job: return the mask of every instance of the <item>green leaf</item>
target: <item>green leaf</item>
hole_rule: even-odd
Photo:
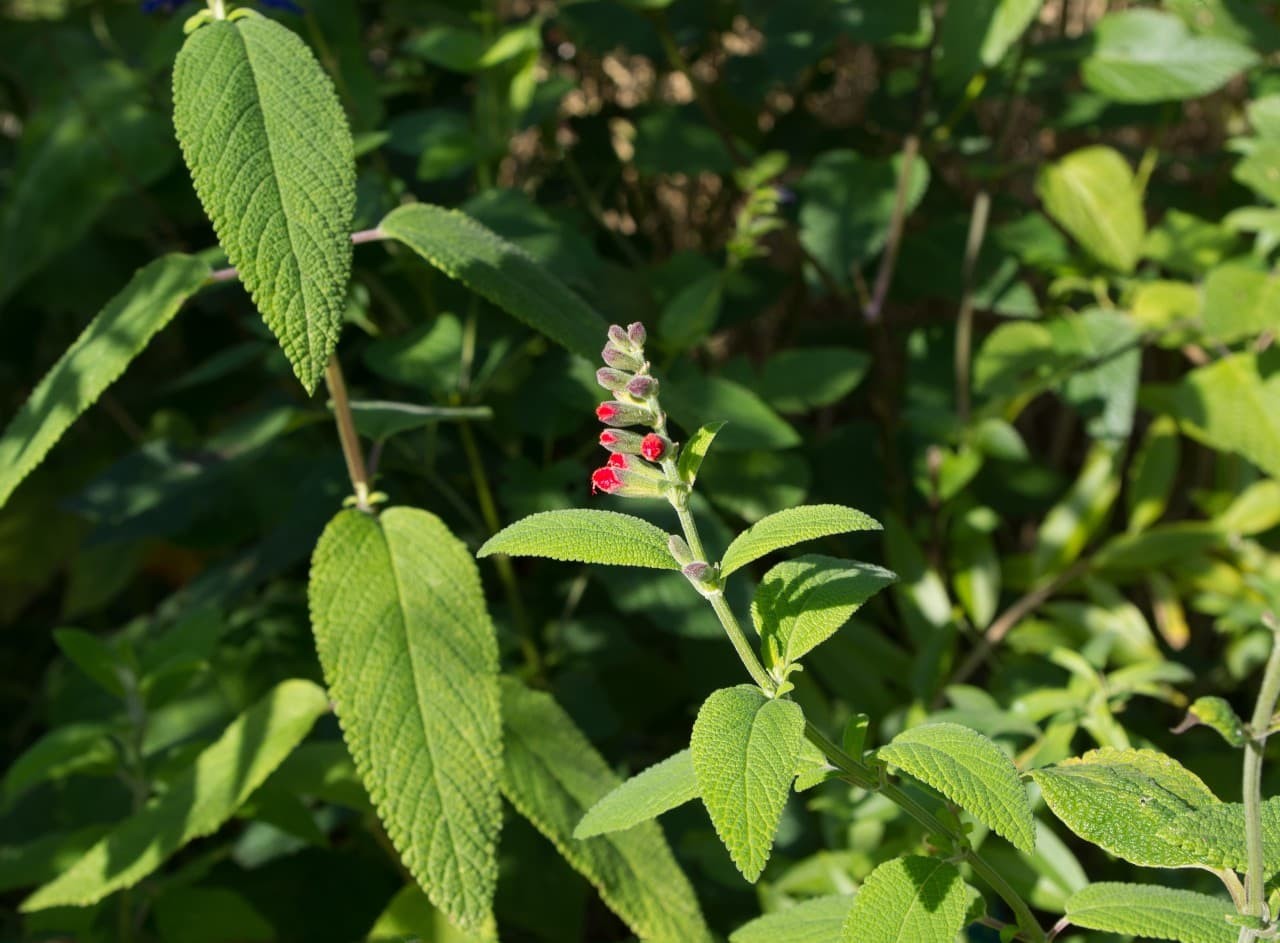
[[[382,219],[379,229],[387,236],[401,242],[447,276],[458,281],[514,317],[537,330],[574,353],[596,360],[605,338],[606,324],[590,306],[519,248],[461,212],[421,203],[399,207]]]
[[[819,555],[805,555],[777,565],[768,572],[757,589],[751,607],[752,617],[769,664],[777,670],[783,670],[833,635],[867,600],[896,579],[893,573],[876,566]]]
[[[678,474],[683,481],[691,486],[696,482],[698,473],[709,449],[717,434],[726,423],[719,420],[700,427],[680,449],[677,465]]]
[[[756,393],[737,383],[718,377],[708,377],[698,373],[687,373],[665,383],[662,389],[663,405],[685,429],[722,421],[728,426],[719,437],[720,448],[726,450],[789,449],[802,443],[798,432],[760,399]]]
[[[392,508],[375,517],[353,510],[339,513],[325,529],[314,552],[308,594],[317,648],[346,741],[386,831],[402,860],[436,905],[463,928],[482,931],[490,927],[497,870],[495,855],[502,814],[498,786],[501,740],[497,642],[474,561],[464,545],[432,514],[413,508]]]
[[[793,701],[768,698],[754,686],[741,685],[716,691],[702,705],[693,728],[691,751],[699,791],[718,835],[745,878],[753,884],[764,870],[796,770],[804,735],[805,720],[800,706]]]
[[[659,319],[659,333],[664,345],[673,352],[684,351],[701,341],[713,330],[720,314],[724,290],[724,275],[719,271],[713,271],[689,283],[666,304]]]
[[[1280,477],[1280,368],[1280,362],[1272,351],[1260,355],[1244,353],[1226,357],[1187,373],[1174,391],[1169,405],[1184,432],[1215,449],[1238,453],[1272,476]]]
[[[531,691],[513,679],[502,679],[505,750],[502,789],[511,804],[554,844],[566,861],[596,887],[605,903],[643,940],[668,943],[712,943],[692,889],[655,822],[644,822],[624,831],[580,841],[572,835],[585,812],[619,785],[619,780],[570,719],[549,695]]]
[[[844,925],[844,943],[952,943],[963,926],[969,903],[969,896],[958,869],[952,864],[937,858],[909,856],[891,860],[880,865],[864,880]]]
[[[54,641],[65,656],[100,687],[113,696],[119,698],[125,698],[125,684],[136,670],[126,655],[100,637],[76,628],[62,628],[53,631]]]
[[[1184,943],[1235,943],[1240,932],[1225,919],[1236,912],[1229,900],[1191,891],[1148,884],[1139,885],[1105,882],[1090,885],[1073,894],[1066,902],[1066,918],[1074,925],[1082,928]]]
[[[78,242],[116,199],[147,187],[167,172],[177,158],[167,118],[150,104],[145,81],[118,61],[79,67],[60,94],[52,94],[26,113],[17,144],[16,162],[8,169],[4,201],[0,206],[0,259],[5,259],[0,275],[0,305],[43,265]]]
[[[1206,335],[1211,339],[1225,344],[1280,328],[1280,276],[1237,263],[1230,263],[1213,269],[1204,280],[1202,316]]]
[[[123,372],[126,367],[207,278],[210,269],[196,258],[176,253],[159,258],[138,271],[122,291],[111,299],[39,383],[0,437],[0,506],[4,505],[16,487],[41,461],[66,430]]]
[[[1098,529],[1102,526],[1120,490],[1119,469],[1124,443],[1112,441],[1096,441],[1090,449],[1078,477],[1067,494],[1046,514],[1039,530],[1032,558],[1034,574],[1056,574],[1078,557]]]
[[[887,240],[896,202],[897,184],[902,158],[885,159],[869,158],[851,150],[830,150],[821,154],[795,186],[800,198],[799,224],[801,242],[840,286],[851,293],[853,288],[850,272],[879,254]],[[919,204],[929,184],[929,167],[923,159],[917,157],[912,166],[905,209],[908,214]]]
[[[221,244],[308,393],[313,392],[336,345],[342,322],[352,256],[350,236],[355,209],[355,167],[351,134],[333,85],[303,41],[289,29],[255,13],[232,20],[215,20],[195,30],[185,41],[174,67],[174,125],[197,192]]]
[[[759,917],[738,928],[729,937],[730,943],[828,943],[839,938],[844,924],[855,898],[850,895],[832,895],[809,900]]]
[[[162,795],[109,832],[68,869],[24,900],[20,909],[27,912],[60,906],[89,906],[115,891],[135,885],[191,840],[216,832],[307,734],[318,717],[329,709],[325,692],[311,681],[289,680],[278,685],[231,724],[214,743],[199,753],[190,767],[174,778]]]
[[[1239,72],[1256,64],[1259,58],[1247,47],[1225,38],[1191,35],[1182,20],[1172,14],[1146,9],[1111,13],[1100,20],[1095,29],[1095,47],[1082,66],[1082,75],[1087,86],[1111,100],[1131,104],[1141,104],[1198,98],[1221,87]]]
[[[538,513],[511,524],[485,542],[476,553],[479,558],[499,553],[514,556],[535,556],[563,561],[667,569],[680,569],[668,548],[669,535],[648,522],[633,516],[611,511],[584,509],[566,509]]]
[[[116,770],[120,757],[111,735],[119,733],[113,727],[102,723],[64,723],[51,729],[28,747],[11,762],[0,781],[0,807],[8,806],[27,791],[40,783],[60,779],[78,772],[108,772]]]
[[[1085,420],[1085,431],[1091,439],[1126,440],[1132,431],[1141,362],[1141,349],[1137,327],[1127,315],[1108,309],[1092,309],[1076,315],[1055,319],[1048,324],[1056,353],[1072,358],[1082,365],[1070,372],[1061,388],[1063,396]]]
[[[1189,708],[1186,716],[1175,732],[1181,733],[1195,725],[1204,725],[1216,731],[1232,747],[1243,747],[1247,741],[1245,725],[1229,702],[1223,698],[1214,696],[1203,696],[1196,699]]]
[[[937,67],[944,84],[957,90],[981,68],[996,67],[1012,45],[1036,17],[1044,0],[971,0],[963,6],[949,7],[942,23],[939,41],[942,51]]]
[[[1185,813],[1219,804],[1218,799],[1199,778],[1168,756],[1152,750],[1124,750],[1104,748],[1031,772],[1052,812],[1078,836],[1127,861],[1143,866],[1176,868],[1197,866],[1199,861],[1175,843],[1160,836],[1161,830]]]
[[[776,550],[814,539],[854,531],[880,530],[880,524],[862,512],[841,505],[824,504],[803,506],[776,512],[764,518],[737,536],[726,550],[720,566],[721,576],[726,576],[746,565]]]
[[[1280,182],[1275,173],[1275,168],[1280,158],[1280,141],[1266,140],[1256,144],[1236,166],[1233,171],[1234,178],[1271,203],[1280,203]],[[1263,223],[1257,227],[1264,238],[1258,241],[1269,246],[1274,245],[1274,234],[1266,217],[1253,216],[1254,221]],[[1248,210],[1240,210],[1236,213],[1244,213]]]
[[[573,838],[582,839],[628,829],[637,824],[646,822],[699,796],[692,758],[690,750],[683,750],[629,779],[603,797],[591,807],[575,828]]]
[[[1244,872],[1249,867],[1245,835],[1244,806],[1239,803],[1220,803],[1195,810],[1176,817],[1162,828],[1160,837],[1179,847],[1197,862],[1212,868],[1229,868]],[[1280,796],[1263,801],[1260,809],[1263,840],[1264,866],[1268,878],[1280,870]]]
[[[1091,255],[1101,264],[1125,273],[1131,272],[1137,263],[1145,234],[1145,222],[1140,194],[1129,165],[1119,153],[1108,147],[1096,146],[1074,151],[1041,171],[1036,188],[1048,214],[1058,223]]]
[[[906,730],[877,752],[879,757],[932,787],[1022,850],[1030,853],[1035,847],[1035,823],[1026,790],[1012,761],[994,742],[972,729],[953,723],[931,723]]]
[[[980,507],[953,518],[949,554],[953,588],[974,628],[981,630],[986,628],[995,617],[999,602],[1002,577],[1001,560],[991,533],[999,521],[990,508]]]
[[[783,413],[796,413],[835,404],[854,390],[864,379],[870,367],[870,356],[863,351],[835,347],[810,349],[796,348],[776,352],[766,361],[754,388],[772,407]]]
[[[1181,448],[1176,425],[1168,416],[1161,416],[1152,422],[1130,467],[1126,497],[1129,511],[1128,532],[1139,533],[1158,521],[1165,509],[1178,472]]]

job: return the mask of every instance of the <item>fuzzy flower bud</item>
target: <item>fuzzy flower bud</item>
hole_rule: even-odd
[[[668,542],[668,547],[675,561],[682,567],[690,564],[694,562],[693,553],[684,539],[678,535],[671,535]]]
[[[625,350],[633,346],[626,330],[618,325],[611,325],[608,329],[608,336],[611,343]]]
[[[598,491],[623,497],[634,497],[651,498],[662,497],[668,484],[660,476],[656,478],[629,468],[608,465],[593,472],[591,478],[592,492]]]
[[[645,364],[640,357],[628,350],[621,349],[610,344],[603,349],[601,354],[603,361],[611,367],[628,371],[639,371]]]
[[[637,425],[652,425],[656,419],[655,414],[648,407],[615,401],[607,401],[600,404],[596,410],[597,419],[610,426],[621,427]]]
[[[643,348],[647,339],[647,333],[644,325],[640,322],[635,322],[627,326],[627,335],[630,342],[637,348]]]
[[[627,372],[607,367],[601,367],[596,374],[596,378],[599,385],[609,391],[616,393],[628,388],[630,383],[638,378]]]
[[[644,436],[640,444],[639,454],[650,461],[657,462],[670,452],[671,444],[668,439],[655,433],[651,433]]]
[[[638,433],[620,429],[607,429],[601,432],[599,439],[600,444],[611,452],[629,454],[641,454],[645,437]]]
[[[658,380],[646,374],[630,378],[625,387],[628,393],[640,399],[645,399],[656,395],[659,387]]]
[[[714,567],[708,563],[700,561],[695,561],[682,566],[682,573],[700,592],[706,595],[714,591],[717,587],[717,574]]]
[[[661,470],[645,461],[638,456],[619,453],[612,453],[606,463],[608,467],[623,469],[656,480],[666,481],[666,476]]]

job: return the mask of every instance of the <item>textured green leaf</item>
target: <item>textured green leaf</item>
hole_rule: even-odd
[[[1066,903],[1066,916],[1073,925],[1083,928],[1183,943],[1235,943],[1240,930],[1226,921],[1236,911],[1229,900],[1195,892],[1146,884],[1139,885],[1105,882],[1090,885],[1073,894]]]
[[[553,843],[564,859],[596,887],[605,903],[642,939],[665,943],[710,943],[711,938],[691,886],[673,856],[659,826],[652,820],[623,831],[580,841],[572,835],[585,812],[619,785],[619,780],[570,719],[549,695],[531,691],[512,679],[502,679],[505,744],[502,790],[513,806]]]
[[[1082,247],[1100,263],[1122,272],[1132,271],[1138,259],[1145,234],[1145,221],[1139,192],[1129,165],[1119,153],[1109,147],[1095,146],[1075,151],[1043,169],[1037,182],[1037,191],[1048,214],[1079,242]]]
[[[878,751],[879,757],[932,787],[1022,850],[1030,853],[1035,847],[1035,822],[1025,788],[1013,763],[999,746],[975,730],[953,723],[934,723],[907,729]]]
[[[700,427],[680,449],[677,467],[681,479],[690,485],[694,484],[701,466],[710,447],[720,429],[726,424],[722,421],[717,421]]]
[[[19,138],[16,162],[7,173],[6,190],[0,209],[0,305],[30,276],[61,252],[75,245],[116,199],[146,187],[167,172],[178,156],[166,116],[152,104],[143,78],[118,62],[84,65],[67,78],[68,86],[59,94],[50,94],[26,113]]]
[[[768,661],[779,669],[792,664],[830,637],[872,596],[895,580],[895,575],[881,567],[819,555],[806,555],[779,564],[769,571],[757,589],[751,607],[752,617]]]
[[[1176,425],[1168,416],[1161,416],[1150,424],[1129,470],[1129,486],[1126,493],[1129,515],[1128,532],[1133,533],[1141,532],[1157,521],[1164,512],[1178,471],[1181,448]]]
[[[11,762],[0,781],[0,808],[7,807],[28,790],[42,782],[59,779],[83,770],[115,771],[120,756],[111,736],[119,731],[105,723],[64,723],[53,728],[29,746]]]
[[[747,684],[715,691],[702,706],[695,722],[690,746],[699,792],[715,827],[730,856],[748,881],[756,882],[768,860],[779,821],[796,772],[806,722],[800,706],[793,701],[767,698],[760,690]]]
[[[1219,800],[1197,776],[1166,755],[1152,750],[1120,750],[1106,747],[1031,773],[1051,811],[1078,836],[1125,860],[1142,866],[1179,868],[1199,865],[1197,857],[1160,835],[1162,829],[1186,813],[1219,804]]]
[[[1184,432],[1215,449],[1238,453],[1272,476],[1280,477],[1280,362],[1272,350],[1263,354],[1243,353],[1226,357],[1187,373],[1175,389],[1170,405]]]
[[[697,783],[690,750],[683,750],[632,777],[604,796],[591,808],[574,829],[573,838],[582,839],[627,829],[641,822],[645,822],[698,797]]]
[[[1076,359],[1088,367],[1074,369],[1061,385],[1062,397],[1085,418],[1085,433],[1092,439],[1127,439],[1132,431],[1141,362],[1141,350],[1138,330],[1131,318],[1115,310],[1093,309],[1048,322],[1056,353]]]
[[[777,512],[764,518],[737,536],[727,549],[721,562],[721,575],[726,576],[746,565],[776,550],[814,539],[854,531],[880,530],[880,524],[864,513],[841,505],[824,504],[797,507]]]
[[[1120,489],[1119,467],[1125,442],[1094,441],[1088,452],[1078,477],[1066,495],[1046,513],[1039,530],[1032,556],[1033,572],[1038,575],[1058,573],[1078,557],[1098,529],[1103,525]]]
[[[953,943],[964,923],[970,898],[958,869],[942,859],[910,856],[892,860],[878,866],[864,881],[855,899],[844,926],[843,943]]]
[[[1096,25],[1094,50],[1081,66],[1085,85],[1114,101],[1135,104],[1183,100],[1203,96],[1219,88],[1239,72],[1256,64],[1257,56],[1248,47],[1221,37],[1191,35],[1183,21],[1170,13],[1144,9],[1116,12],[1106,16]]]
[[[131,887],[154,870],[189,841],[216,832],[307,734],[318,717],[329,708],[325,692],[311,681],[289,680],[280,684],[230,724],[217,741],[199,753],[190,767],[178,775],[160,797],[110,831],[67,870],[32,894],[20,905],[24,912],[59,906],[88,906],[121,889]]]
[[[514,556],[535,556],[563,561],[667,569],[679,569],[668,547],[669,535],[648,522],[633,516],[610,511],[583,509],[568,509],[538,513],[511,524],[485,542],[476,553],[480,558],[499,553]]]
[[[341,326],[352,257],[350,235],[355,209],[355,169],[352,138],[334,87],[304,42],[289,29],[254,13],[233,20],[216,20],[195,30],[184,43],[174,67],[174,125],[197,192],[221,244],[308,393],[314,390],[336,345]]]
[[[843,926],[855,898],[850,895],[831,895],[810,900],[759,917],[740,927],[729,936],[730,943],[829,943],[840,938]]]
[[[173,253],[156,260],[139,270],[121,292],[111,299],[39,383],[0,437],[0,507],[6,502],[16,487],[42,460],[68,427],[110,386],[151,339],[175,315],[184,301],[199,288],[210,272],[207,266],[193,257]]]
[[[1181,732],[1197,724],[1202,724],[1216,731],[1230,746],[1243,747],[1247,742],[1245,726],[1230,703],[1223,698],[1214,696],[1203,696],[1196,699],[1189,708],[1185,719],[1175,732]]]
[[[1243,805],[1239,803],[1221,803],[1197,809],[1176,817],[1162,828],[1160,837],[1180,847],[1197,861],[1214,868],[1230,868],[1244,872],[1248,866]],[[1261,815],[1265,868],[1268,878],[1280,870],[1280,796],[1262,802]]]
[[[379,228],[386,235],[401,242],[450,278],[456,279],[503,310],[580,356],[596,359],[605,337],[606,324],[589,305],[520,249],[465,214],[428,204],[412,204],[395,209],[382,220]]]
[[[785,449],[800,445],[801,438],[798,432],[763,401],[753,390],[727,379],[695,373],[685,373],[665,382],[662,390],[663,404],[670,414],[682,427],[689,428],[724,420],[726,426],[718,437],[718,449],[740,451],[756,449]]]
[[[491,908],[497,874],[495,854],[502,813],[499,792],[501,733],[497,644],[475,563],[465,547],[435,515],[412,508],[392,508],[375,517],[354,510],[341,512],[329,523],[314,552],[309,590],[311,616],[321,662],[349,748],[392,843],[434,904],[466,929],[485,930],[492,922]]]

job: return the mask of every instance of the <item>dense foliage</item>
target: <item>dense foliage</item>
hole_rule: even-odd
[[[0,800],[0,940],[284,941],[880,943],[1154,939],[1228,943],[1274,938],[1280,925],[1280,783],[1263,761],[1280,694],[1280,275],[1280,6],[1270,0],[535,0],[0,1],[0,716],[6,717]]]

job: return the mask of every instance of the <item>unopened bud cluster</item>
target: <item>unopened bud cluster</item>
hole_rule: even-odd
[[[624,329],[616,324],[610,327],[602,358],[607,365],[597,370],[597,382],[615,397],[602,403],[596,409],[596,417],[608,427],[600,435],[600,444],[612,453],[607,464],[592,474],[592,490],[628,497],[664,497],[676,483],[672,471],[661,464],[674,458],[675,445],[665,436],[665,418],[658,401],[658,381],[650,375],[644,349],[647,335],[643,325],[637,322]],[[633,427],[645,427],[649,432],[633,431]]]

